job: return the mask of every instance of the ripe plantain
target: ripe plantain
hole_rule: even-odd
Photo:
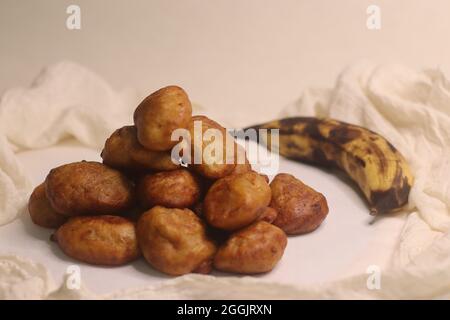
[[[269,130],[267,136],[267,141],[261,141],[271,150],[278,148],[280,154],[288,158],[328,167],[336,167],[344,171],[359,187],[369,202],[371,215],[390,212],[400,209],[407,203],[410,190],[414,179],[408,164],[398,150],[384,138],[378,134],[362,127],[330,119],[323,119],[311,117],[293,117],[273,121],[253,126],[245,129],[279,129],[279,145],[271,145],[270,140],[271,131]]]

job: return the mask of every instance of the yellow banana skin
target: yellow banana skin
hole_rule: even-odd
[[[380,135],[362,127],[331,119],[323,119],[311,117],[291,117],[277,120],[247,128],[262,129],[279,129],[279,146],[272,146],[270,142],[270,130],[268,132],[267,141],[260,141],[271,149],[278,147],[279,153],[283,156],[300,161],[328,167],[336,167],[342,170],[359,186],[369,203],[371,215],[380,214],[395,211],[401,208],[407,203],[410,190],[414,179],[408,164],[399,151]]]

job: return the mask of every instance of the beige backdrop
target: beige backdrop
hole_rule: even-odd
[[[186,88],[194,100],[208,107],[239,112],[239,116],[248,117],[250,122],[267,119],[288,103],[296,99],[304,88],[317,85],[331,87],[337,75],[345,65],[362,58],[368,58],[377,63],[402,62],[414,68],[440,66],[448,75],[450,70],[450,43],[447,39],[450,32],[450,0],[286,0],[282,1],[246,0],[166,0],[162,1],[88,0],[0,0],[0,93],[9,87],[27,84],[41,67],[62,59],[71,59],[87,66],[105,77],[115,88],[136,87],[141,96],[163,85],[176,82]],[[82,27],[81,31],[70,31],[65,28],[66,9],[69,4],[77,4],[81,6]],[[366,9],[369,4],[378,4],[382,11],[382,27],[380,31],[369,31],[366,27]],[[271,109],[271,112],[254,112],[260,108]]]

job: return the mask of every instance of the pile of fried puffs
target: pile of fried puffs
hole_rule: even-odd
[[[143,256],[150,266],[168,275],[181,275],[191,273],[210,273],[212,269],[239,274],[257,274],[271,271],[281,259],[287,245],[287,236],[307,233],[316,229],[327,216],[328,208],[325,197],[288,173],[281,173],[275,176],[270,184],[268,177],[253,171],[248,159],[238,161],[236,151],[231,159],[224,140],[222,158],[198,163],[187,164],[173,156],[171,151],[178,142],[172,139],[173,130],[186,129],[193,137],[195,123],[199,123],[203,132],[211,128],[221,131],[223,139],[234,139],[226,129],[216,122],[204,116],[193,116],[191,103],[185,91],[177,86],[167,86],[151,94],[140,103],[134,113],[134,124],[117,129],[106,141],[101,155],[103,162],[83,161],[65,164],[51,170],[43,183],[36,187],[29,199],[29,214],[34,223],[42,227],[56,229],[51,238],[67,256],[89,264],[111,266],[127,264]],[[205,151],[212,139],[189,139],[191,160],[199,152]],[[233,140],[236,150],[242,147]]]

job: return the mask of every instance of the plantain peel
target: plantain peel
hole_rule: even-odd
[[[359,186],[369,203],[371,214],[375,215],[395,211],[404,206],[408,201],[408,197],[414,178],[407,162],[397,149],[384,138],[378,134],[362,127],[331,119],[323,119],[311,117],[293,117],[273,121],[247,128],[259,129],[279,129],[279,146],[271,145],[269,130],[266,141],[258,141],[272,150],[278,148],[281,155],[295,160],[328,167],[336,167],[342,170]],[[260,135],[263,139],[265,135]]]

